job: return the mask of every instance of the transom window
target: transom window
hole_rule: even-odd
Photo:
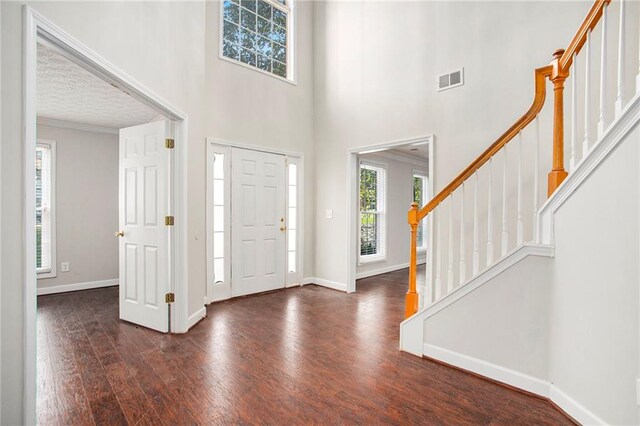
[[[290,0],[223,0],[222,5],[222,57],[226,58],[276,76],[292,80],[291,63],[291,15]]]
[[[385,242],[386,238],[386,217],[385,213],[386,207],[386,169],[382,166],[363,162],[360,165],[360,262],[368,262],[382,260],[386,259],[386,246]]]
[[[428,200],[427,185],[427,176],[418,172],[414,172],[413,177],[413,201],[418,203],[419,208],[422,208]],[[425,220],[420,222],[417,231],[417,248],[421,250],[426,249]]]

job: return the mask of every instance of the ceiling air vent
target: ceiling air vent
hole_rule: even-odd
[[[461,69],[445,74],[438,76],[438,91],[448,90],[449,89],[460,86],[464,84],[464,70],[462,67]]]

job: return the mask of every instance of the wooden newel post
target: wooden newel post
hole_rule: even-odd
[[[416,291],[417,250],[417,230],[419,221],[418,220],[418,204],[414,202],[411,204],[411,208],[408,213],[408,220],[411,230],[410,257],[409,268],[409,283],[408,290],[406,294],[405,317],[408,318],[417,312],[418,308],[418,295]]]
[[[568,70],[560,69],[560,59],[564,53],[564,49],[559,49],[554,52],[554,59],[552,63],[553,69],[550,78],[554,86],[554,105],[553,140],[553,152],[552,169],[548,176],[548,196],[551,196],[553,193],[568,175],[564,168],[564,123],[563,112],[564,108],[563,101],[564,82],[569,75]]]

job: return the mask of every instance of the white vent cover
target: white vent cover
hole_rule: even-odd
[[[449,89],[460,86],[464,85],[464,70],[465,69],[461,68],[457,70],[446,74],[439,75],[438,80],[438,91],[448,90]]]

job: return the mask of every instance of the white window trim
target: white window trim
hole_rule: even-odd
[[[360,160],[358,168],[358,192],[360,187],[360,171],[363,165],[379,168],[384,170],[384,188],[385,186],[383,209],[372,213],[381,214],[383,223],[382,226],[382,231],[379,235],[382,242],[385,247],[384,253],[379,253],[368,255],[362,255],[360,246],[362,223],[361,224],[362,212],[360,209],[360,201],[358,196],[358,265],[368,264],[386,261],[387,257],[386,243],[387,239],[387,178],[388,172],[386,164],[367,160]]]
[[[423,192],[425,195],[425,204],[429,202],[431,198],[431,194],[429,192],[429,177],[427,172],[420,170],[414,169],[412,172],[412,185],[413,183],[413,178],[417,176],[424,179],[423,188]],[[422,253],[426,252],[428,244],[428,238],[425,238],[424,234],[428,233],[426,220],[422,220],[421,224],[424,228],[423,229],[423,245],[417,247],[417,252]],[[421,208],[424,206],[419,206],[417,207]],[[413,186],[412,191],[413,193]]]
[[[219,27],[218,31],[219,41],[219,59],[260,73],[293,85],[297,85],[297,74],[296,59],[297,55],[296,48],[296,14],[295,1],[291,0],[287,1],[288,5],[284,5],[275,0],[262,0],[269,3],[273,6],[287,13],[287,43],[286,47],[287,73],[288,78],[282,77],[259,68],[231,58],[224,56],[223,51],[224,4],[224,0],[221,0],[219,10]]]
[[[56,140],[37,139],[37,147],[48,147],[51,151],[51,205],[50,207],[51,211],[50,215],[51,227],[51,268],[36,268],[37,279],[55,278],[57,275],[57,267],[56,244],[57,246],[56,229],[57,228],[56,215],[57,211],[56,204]]]

